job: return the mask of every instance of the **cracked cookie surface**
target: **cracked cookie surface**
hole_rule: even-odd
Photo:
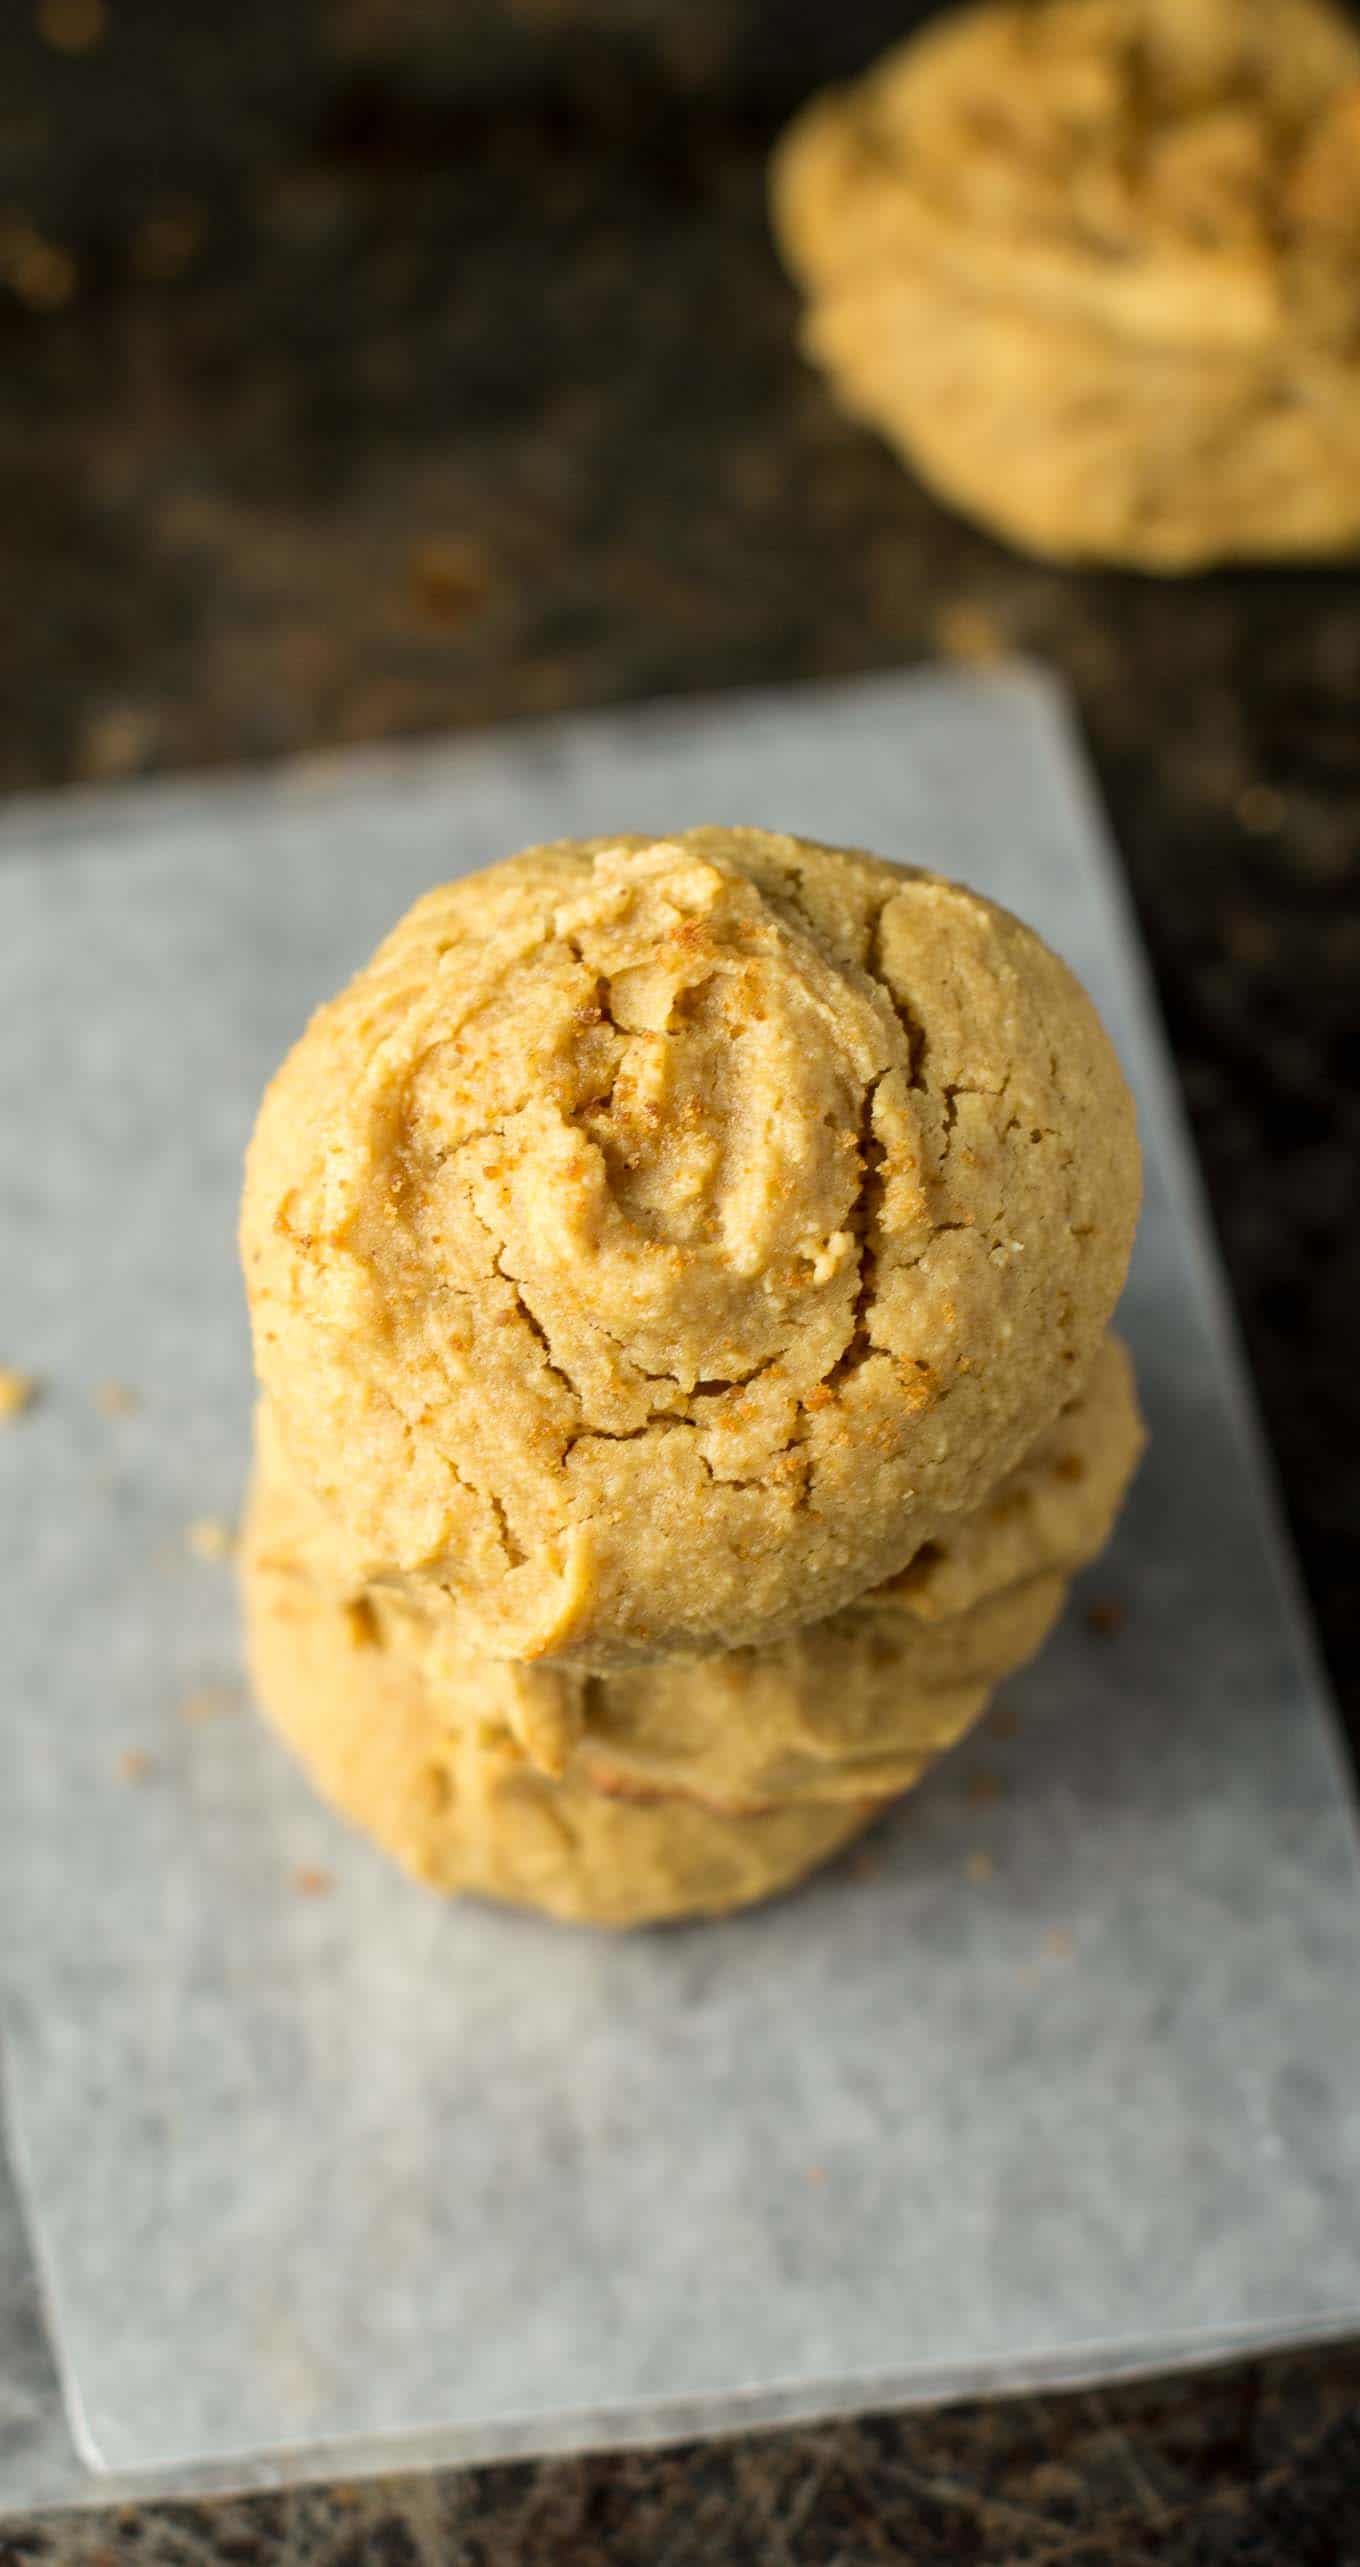
[[[420,1877],[445,1890],[471,1889],[613,1924],[724,1907],[767,1895],[826,1857],[889,1798],[909,1789],[982,1714],[997,1683],[1037,1651],[1062,1606],[1070,1576],[1102,1546],[1143,1443],[1127,1354],[1107,1339],[1082,1392],[949,1545],[930,1546],[903,1578],[772,1648],[636,1667],[608,1676],[486,1659],[460,1648],[455,1620],[438,1601],[378,1587],[342,1602],[308,1575],[317,1504],[288,1477],[277,1447],[266,1433],[245,1533],[243,1563],[252,1664],[264,1709],[326,1794]]]
[[[1098,557],[1171,572],[1223,557],[1334,551],[1360,542],[1360,32],[1327,0],[1000,0],[953,14],[892,52],[854,87],[817,98],[786,135],[773,164],[773,218],[787,261],[809,295],[805,341],[849,408],[884,432],[943,495],[1026,546],[1057,557]]]
[[[594,1675],[552,1664],[521,1666],[468,1651],[443,1600],[426,1591],[375,1586],[338,1600],[315,1571],[326,1550],[323,1511],[292,1477],[265,1417],[245,1551],[253,1614],[312,1611],[335,1620],[331,1651],[346,1658],[350,1683],[371,1696],[378,1656],[427,1702],[433,1755],[444,1732],[506,1739],[540,1777],[627,1796],[680,1794],[732,1815],[756,1814],[790,1798],[845,1801],[907,1790],[980,1715],[996,1685],[1038,1650],[1062,1606],[1070,1578],[1102,1549],[1144,1444],[1130,1361],[1114,1337],[1103,1343],[1083,1387],[1017,1467],[944,1541],[927,1543],[902,1575],[779,1644],[696,1659],[676,1658]],[[291,1733],[305,1719],[309,1760],[322,1771],[341,1756],[348,1723],[368,1717],[358,1702],[330,1706],[338,1737],[328,1745],[324,1706],[300,1714],[283,1702],[278,1724]],[[265,1702],[272,1713],[288,1678],[271,1658]]]
[[[641,1657],[769,1642],[879,1584],[1014,1466],[1086,1375],[1124,1277],[1137,1207],[1138,1157],[1130,1100],[1096,1014],[1063,964],[1006,912],[937,877],[761,831],[706,829],[667,839],[569,842],[538,849],[427,895],[302,1038],[267,1093],[249,1155],[242,1238],[260,1384],[288,1467],[322,1504],[333,1589],[411,1580],[448,1599],[464,1645],[495,1656],[610,1668]]]
[[[528,1753],[517,1726],[524,1671],[499,1661],[463,1661],[464,1685],[450,1693],[447,1667],[436,1681],[423,1650],[401,1645],[402,1602],[380,1606],[378,1627],[306,1580],[290,1547],[277,1541],[280,1518],[266,1483],[261,1483],[245,1532],[244,1587],[248,1652],[256,1693],[270,1721],[326,1799],[417,1878],[445,1893],[467,1892],[532,1907],[562,1919],[620,1927],[721,1912],[773,1895],[824,1861],[881,1813],[883,1796],[795,1801],[753,1813],[732,1813],[681,1793],[631,1795],[595,1789],[577,1773],[552,1772],[550,1759]]]

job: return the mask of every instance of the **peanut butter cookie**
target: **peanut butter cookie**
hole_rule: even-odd
[[[1173,573],[1231,557],[1328,554],[1360,543],[1360,32],[1327,0],[998,0],[951,14],[895,50],[855,86],[817,98],[785,136],[773,168],[774,225],[790,268],[808,293],[805,342],[847,408],[880,429],[941,495],[1024,547],[1064,560],[1090,557]]]
[[[998,907],[930,874],[760,831],[708,829],[675,837],[549,845],[429,894],[306,1032],[268,1091],[250,1151],[241,1237],[269,1432],[322,1511],[312,1576],[340,1601],[379,1580],[444,1602],[466,1652],[606,1672],[656,1656],[766,1645],[848,1604],[981,1504],[1085,1381],[1125,1274],[1140,1188],[1132,1105],[1090,1001],[1039,939]]]
[[[288,1478],[278,1449],[266,1437],[244,1545],[247,1611],[257,1686],[266,1711],[329,1797],[423,1878],[615,1924],[759,1899],[811,1867],[888,1798],[909,1788],[982,1713],[998,1681],[1036,1652],[1062,1605],[1069,1576],[1103,1544],[1142,1442],[1127,1355],[1108,1340],[1085,1389],[949,1546],[930,1546],[898,1581],[772,1648],[638,1666],[607,1677],[551,1666],[524,1667],[467,1653],[442,1600],[375,1587],[343,1603],[309,1577],[317,1503]]]

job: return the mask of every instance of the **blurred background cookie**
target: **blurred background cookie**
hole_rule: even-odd
[[[1360,34],[1327,0],[1004,0],[949,16],[895,50],[855,86],[822,95],[793,124],[773,162],[775,232],[808,299],[804,343],[850,410],[879,429],[939,494],[1024,548],[1059,559],[1095,558],[1170,573],[1233,557],[1329,554],[1360,543]]]

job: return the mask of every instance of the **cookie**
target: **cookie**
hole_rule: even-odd
[[[990,1493],[980,1508],[922,1547],[900,1576],[863,1601],[880,1609],[892,1606],[921,1621],[955,1625],[981,1600],[1053,1570],[1069,1578],[1097,1557],[1108,1539],[1145,1442],[1131,1359],[1124,1344],[1112,1334],[1104,1341],[1082,1387],[1015,1470]]]
[[[760,831],[707,829],[656,841],[570,842],[538,849],[428,895],[306,1032],[266,1094],[248,1160],[241,1238],[268,1432],[322,1511],[312,1574],[339,1597],[383,1580],[445,1604],[469,1653],[606,1673],[645,1659],[772,1644],[899,1572],[923,1544],[980,1505],[1085,1380],[1124,1277],[1137,1209],[1139,1166],[1131,1103],[1099,1018],[1065,966],[1004,910],[930,874]]]
[[[813,101],[782,142],[772,172],[772,218],[788,264],[808,295],[804,340],[848,409],[879,429],[942,497],[1024,547],[1057,559],[1091,558],[1173,573],[1236,557],[1326,554],[1360,543],[1360,31],[1325,0],[1000,0],[953,13],[892,52],[858,84]]]
[[[362,1642],[403,1665],[451,1730],[486,1724],[509,1736],[539,1773],[606,1791],[684,1793],[729,1814],[756,1813],[793,1796],[845,1800],[908,1789],[981,1713],[996,1685],[1037,1652],[1062,1607],[1069,1578],[1103,1547],[1143,1443],[1128,1355],[1113,1338],[1101,1349],[1086,1386],[1022,1463],[947,1542],[927,1544],[905,1573],[836,1614],[768,1648],[654,1662],[601,1676],[552,1665],[522,1666],[469,1652],[443,1599],[375,1587],[341,1598],[314,1577],[321,1511],[292,1478],[267,1432],[262,1441],[248,1552],[253,1574],[302,1581],[350,1623]]]
[[[244,1537],[243,1562],[252,1665],[261,1705],[328,1797],[416,1874],[444,1890],[472,1890],[610,1924],[711,1911],[767,1896],[817,1864],[889,1799],[910,1788],[983,1712],[997,1683],[1037,1651],[1062,1606],[1069,1576],[1102,1544],[1142,1443],[1127,1356],[1110,1340],[1082,1394],[950,1550],[933,1548],[904,1579],[773,1648],[658,1664],[601,1677],[474,1656],[458,1645],[456,1619],[440,1601],[376,1587],[346,1602],[315,1584],[306,1567],[313,1501],[282,1473],[279,1454],[266,1446]]]
[[[997,1685],[1038,1653],[1062,1610],[1068,1584],[1053,1572],[988,1598],[951,1623],[917,1624],[899,1615],[847,1609],[766,1650],[738,1650],[714,1658],[653,1664],[612,1677],[587,1678],[585,1721],[570,1767],[596,1789],[624,1792],[686,1792],[726,1811],[752,1813],[797,1800],[833,1804],[907,1792],[982,1717]]]
[[[1109,1339],[1084,1392],[986,1503],[944,1543],[928,1544],[904,1576],[770,1649],[738,1651],[700,1662],[672,1661],[587,1681],[585,1714],[573,1752],[573,1767],[597,1783],[622,1779],[700,1791],[728,1808],[756,1807],[788,1795],[842,1798],[867,1788],[906,1791],[982,1716],[997,1686],[1038,1653],[1062,1610],[1070,1579],[1103,1549],[1144,1444],[1128,1353]]]
[[[450,1727],[422,1656],[383,1646],[366,1616],[333,1602],[270,1553],[256,1518],[249,1531],[245,1568],[247,1638],[253,1681],[268,1716],[324,1796],[416,1877],[444,1892],[463,1891],[535,1908],[561,1919],[621,1927],[722,1912],[773,1895],[828,1858],[880,1813],[882,1799],[796,1803],[752,1816],[733,1816],[685,1796],[614,1797],[573,1777],[554,1777],[535,1764],[495,1710],[495,1688],[513,1671],[486,1661],[489,1686],[483,1715]]]

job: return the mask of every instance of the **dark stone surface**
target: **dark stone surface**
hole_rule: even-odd
[[[530,2567],[805,2567],[1353,2567],[1360,2558],[1360,2352],[1276,2359],[1182,2383],[968,2406],[925,2417],[866,2417],[832,2427],[684,2446],[663,2454],[598,2457],[329,2487],[194,2506],[166,2504],[0,2526],[0,2567],[112,2567],[126,2557],[144,2567]]]
[[[231,11],[131,0],[53,0],[0,12],[0,480],[7,608],[0,622],[0,789],[323,752],[345,743],[651,694],[862,670],[930,654],[1020,647],[1055,663],[1075,687],[1147,936],[1308,1585],[1353,1739],[1360,1737],[1360,1371],[1352,1352],[1360,1261],[1360,578],[1354,569],[1220,576],[1181,586],[1047,572],[938,511],[873,441],[842,423],[793,351],[794,307],[765,235],[762,160],[785,112],[820,79],[853,67],[919,11],[882,0],[237,0]],[[1360,2560],[1360,2354],[1331,2352],[1242,2368],[1205,2381],[839,2427],[695,2450],[12,2529],[2,2558],[596,2560],[978,2561],[1335,2567]]]

